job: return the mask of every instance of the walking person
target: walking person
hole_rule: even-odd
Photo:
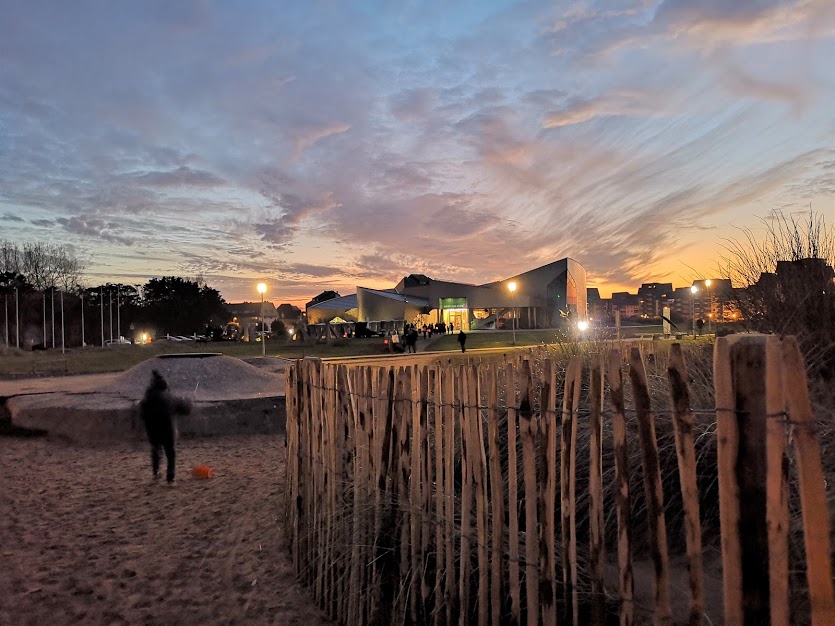
[[[463,330],[462,328],[459,332],[457,339],[461,347],[461,351],[464,352],[466,351],[466,346],[465,348],[466,340],[466,335]]]
[[[175,479],[176,444],[177,431],[176,424],[176,415],[190,413],[191,405],[187,400],[173,397],[169,392],[167,381],[158,371],[153,370],[151,382],[140,404],[140,414],[143,421],[151,448],[151,456],[153,476],[156,481],[159,477],[160,455],[160,448],[164,449],[167,461],[166,481],[171,486]]]

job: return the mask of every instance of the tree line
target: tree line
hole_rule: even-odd
[[[202,331],[208,326],[224,325],[228,320],[225,303],[218,290],[211,288],[200,278],[193,280],[172,276],[150,279],[143,285],[109,283],[88,287],[83,273],[86,263],[72,247],[40,242],[13,243],[0,241],[0,294],[2,298],[3,334],[0,338],[0,344],[23,349],[60,348],[85,345],[101,345],[121,337],[131,340],[146,332],[153,336],[188,335]]]

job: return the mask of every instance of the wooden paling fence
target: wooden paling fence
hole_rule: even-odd
[[[345,624],[604,623],[614,611],[622,625],[639,620],[634,593],[630,472],[641,471],[644,488],[647,539],[654,568],[654,621],[672,624],[669,543],[680,544],[682,537],[668,537],[654,411],[642,352],[636,347],[624,355],[618,349],[599,355],[570,357],[565,367],[542,352],[499,363],[421,367],[345,366],[306,358],[287,371],[287,457],[286,522],[294,566],[327,614]],[[835,624],[828,513],[819,444],[815,438],[803,362],[795,340],[753,335],[718,338],[713,356],[725,624]],[[702,624],[705,604],[702,545],[693,422],[687,371],[681,346],[672,344],[667,371],[671,411],[679,473],[689,580],[689,624]],[[791,615],[789,576],[789,451],[795,460],[802,513],[810,615]],[[588,530],[578,536],[577,455],[588,458],[587,484]],[[603,508],[614,507],[617,523],[617,553],[606,558]],[[626,413],[635,415],[641,467],[630,467]],[[615,489],[603,490],[603,444],[613,447]],[[617,584],[604,585],[604,568],[616,562]],[[588,431],[588,448],[578,450],[578,423]],[[578,541],[587,542],[586,558],[578,559]],[[609,421],[612,442],[604,442],[604,420]]]

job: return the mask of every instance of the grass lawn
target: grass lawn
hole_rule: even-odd
[[[69,348],[64,355],[58,350],[36,351],[0,350],[0,376],[13,377],[31,375],[87,374],[92,373],[124,371],[145,360],[163,354],[197,352],[217,352],[241,359],[261,357],[261,344],[222,342],[197,343],[191,342],[171,342],[162,340],[148,345],[128,345],[105,347]],[[294,343],[267,343],[267,356],[279,356],[293,359],[308,356],[331,357],[382,354],[387,354],[382,339],[342,340],[329,345],[302,346]]]
[[[511,332],[467,332],[466,349],[513,347],[513,336]],[[543,343],[554,343],[558,341],[557,330],[516,330],[516,346],[523,346],[538,345]],[[433,341],[426,351],[436,351],[461,350],[457,338],[457,334],[444,335]]]
[[[261,344],[222,342],[197,343],[189,342],[171,342],[161,340],[150,345],[74,348],[63,354],[58,350],[32,352],[0,349],[0,377],[18,377],[48,375],[81,374],[124,371],[145,360],[163,354],[197,352],[217,352],[237,358],[247,359],[261,356]],[[307,356],[330,357],[368,356],[389,354],[381,338],[336,340],[331,344],[303,345],[293,342],[267,343],[267,356],[295,359]],[[467,334],[467,350],[482,348],[511,348],[513,336],[511,332],[472,332]],[[516,346],[526,346],[557,343],[566,339],[554,330],[516,330]],[[433,339],[426,352],[461,351],[456,335],[446,335]]]

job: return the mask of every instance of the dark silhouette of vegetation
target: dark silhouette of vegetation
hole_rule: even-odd
[[[273,338],[278,339],[284,339],[286,336],[286,329],[285,325],[282,320],[276,319],[270,323],[270,328]]]
[[[797,336],[810,371],[832,376],[835,372],[835,276],[832,265],[835,261],[835,227],[827,225],[824,217],[811,212],[805,217],[789,216],[777,211],[771,218],[762,220],[766,230],[764,238],[749,229],[741,229],[741,238],[726,240],[725,272],[740,289],[736,292],[734,304],[744,319],[744,325],[751,331]]]
[[[188,279],[172,276],[151,279],[143,287],[142,315],[145,321],[155,327],[158,336],[166,334],[178,335],[191,334],[203,329],[208,325],[215,326],[225,324],[228,316],[224,306],[225,302],[217,290]]]

